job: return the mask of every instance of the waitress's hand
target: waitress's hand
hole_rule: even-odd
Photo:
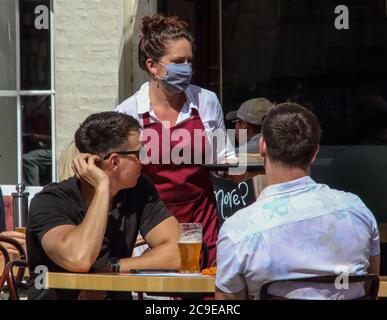
[[[210,171],[210,172],[214,177],[219,178],[224,178],[224,171]]]
[[[230,180],[234,181],[235,183],[239,183],[244,182],[251,179],[256,176],[265,174],[265,172],[259,171],[248,171],[250,172],[246,172],[243,174],[236,174],[230,175],[232,174],[225,173],[224,178]]]
[[[82,153],[77,155],[74,159],[72,163],[72,168],[78,178],[86,181],[95,190],[98,188],[108,188],[110,184],[109,178],[105,172],[95,164],[101,160],[99,156],[86,153]]]

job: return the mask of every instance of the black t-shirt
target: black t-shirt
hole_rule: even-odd
[[[48,185],[32,199],[29,213],[27,231],[27,243],[28,259],[31,276],[30,281],[30,288],[28,294],[28,299],[77,299],[79,290],[72,290],[36,289],[35,284],[35,278],[40,274],[33,274],[34,269],[40,265],[46,266],[50,272],[68,272],[50,260],[41,245],[42,238],[46,232],[55,227],[62,225],[79,225],[85,216],[87,211],[82,200],[79,187],[79,180],[75,176],[65,181]],[[105,236],[100,253],[90,272],[95,272],[106,270],[108,259],[112,257],[119,258],[131,257],[138,232],[144,237],[149,231],[171,215],[161,200],[157,191],[151,182],[142,175],[134,188],[122,190],[114,198],[112,210],[110,213]]]

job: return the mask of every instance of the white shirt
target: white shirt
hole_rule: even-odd
[[[276,280],[292,279],[347,272],[351,274],[366,274],[369,266],[369,258],[380,254],[379,234],[376,221],[372,213],[356,195],[331,189],[326,185],[316,183],[309,176],[289,182],[266,187],[255,203],[241,210],[225,221],[220,231],[217,247],[217,270],[216,286],[224,292],[235,293],[247,289],[249,297],[259,299],[260,289],[264,283]],[[350,284],[349,289],[338,290],[330,284],[306,284],[287,282],[269,287],[269,294],[291,298],[324,299],[349,299],[360,297],[365,290],[360,284]]]
[[[183,106],[179,114],[176,125],[190,118],[192,109],[197,109],[208,138],[217,131],[221,130],[223,132],[225,143],[223,143],[223,147],[218,147],[214,152],[217,156],[218,161],[222,161],[222,159],[235,159],[235,151],[226,133],[223,111],[219,101],[215,93],[211,91],[204,89],[194,85],[189,85],[185,92],[186,102]],[[151,123],[159,122],[151,106],[149,94],[149,82],[145,82],[135,94],[127,99],[114,109],[116,111],[128,114],[138,120],[143,129],[143,115],[148,112],[149,112]],[[209,139],[210,143],[213,140]],[[222,144],[217,145],[222,146]]]
[[[255,135],[244,145],[238,147],[240,148],[235,149],[235,151],[237,154],[244,153],[254,154],[258,154],[260,153],[259,146],[259,142],[261,135],[261,133],[259,133]]]

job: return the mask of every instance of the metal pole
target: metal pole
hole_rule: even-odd
[[[20,183],[16,185],[16,193],[12,193],[13,201],[14,226],[14,228],[26,227],[27,223],[28,213],[28,200],[29,194],[28,192],[24,192],[25,188],[24,184]]]

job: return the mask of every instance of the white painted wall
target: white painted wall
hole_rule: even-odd
[[[137,90],[142,82],[146,81],[147,75],[139,69],[137,61],[137,47],[139,31],[139,24],[143,15],[156,12],[157,6],[157,0],[111,0],[107,1],[99,0],[56,0],[54,8],[55,20],[55,73],[57,141],[57,155],[72,141],[75,130],[78,128],[80,122],[90,114],[96,112],[110,110],[120,102]]]
[[[118,19],[122,9],[120,0],[111,0],[107,1],[99,0],[79,0],[75,1],[67,0],[57,0],[54,5],[55,23],[55,85],[56,95],[57,151],[62,149],[73,139],[73,135],[80,122],[86,118],[90,113],[108,110],[118,102],[118,67],[121,30]]]

